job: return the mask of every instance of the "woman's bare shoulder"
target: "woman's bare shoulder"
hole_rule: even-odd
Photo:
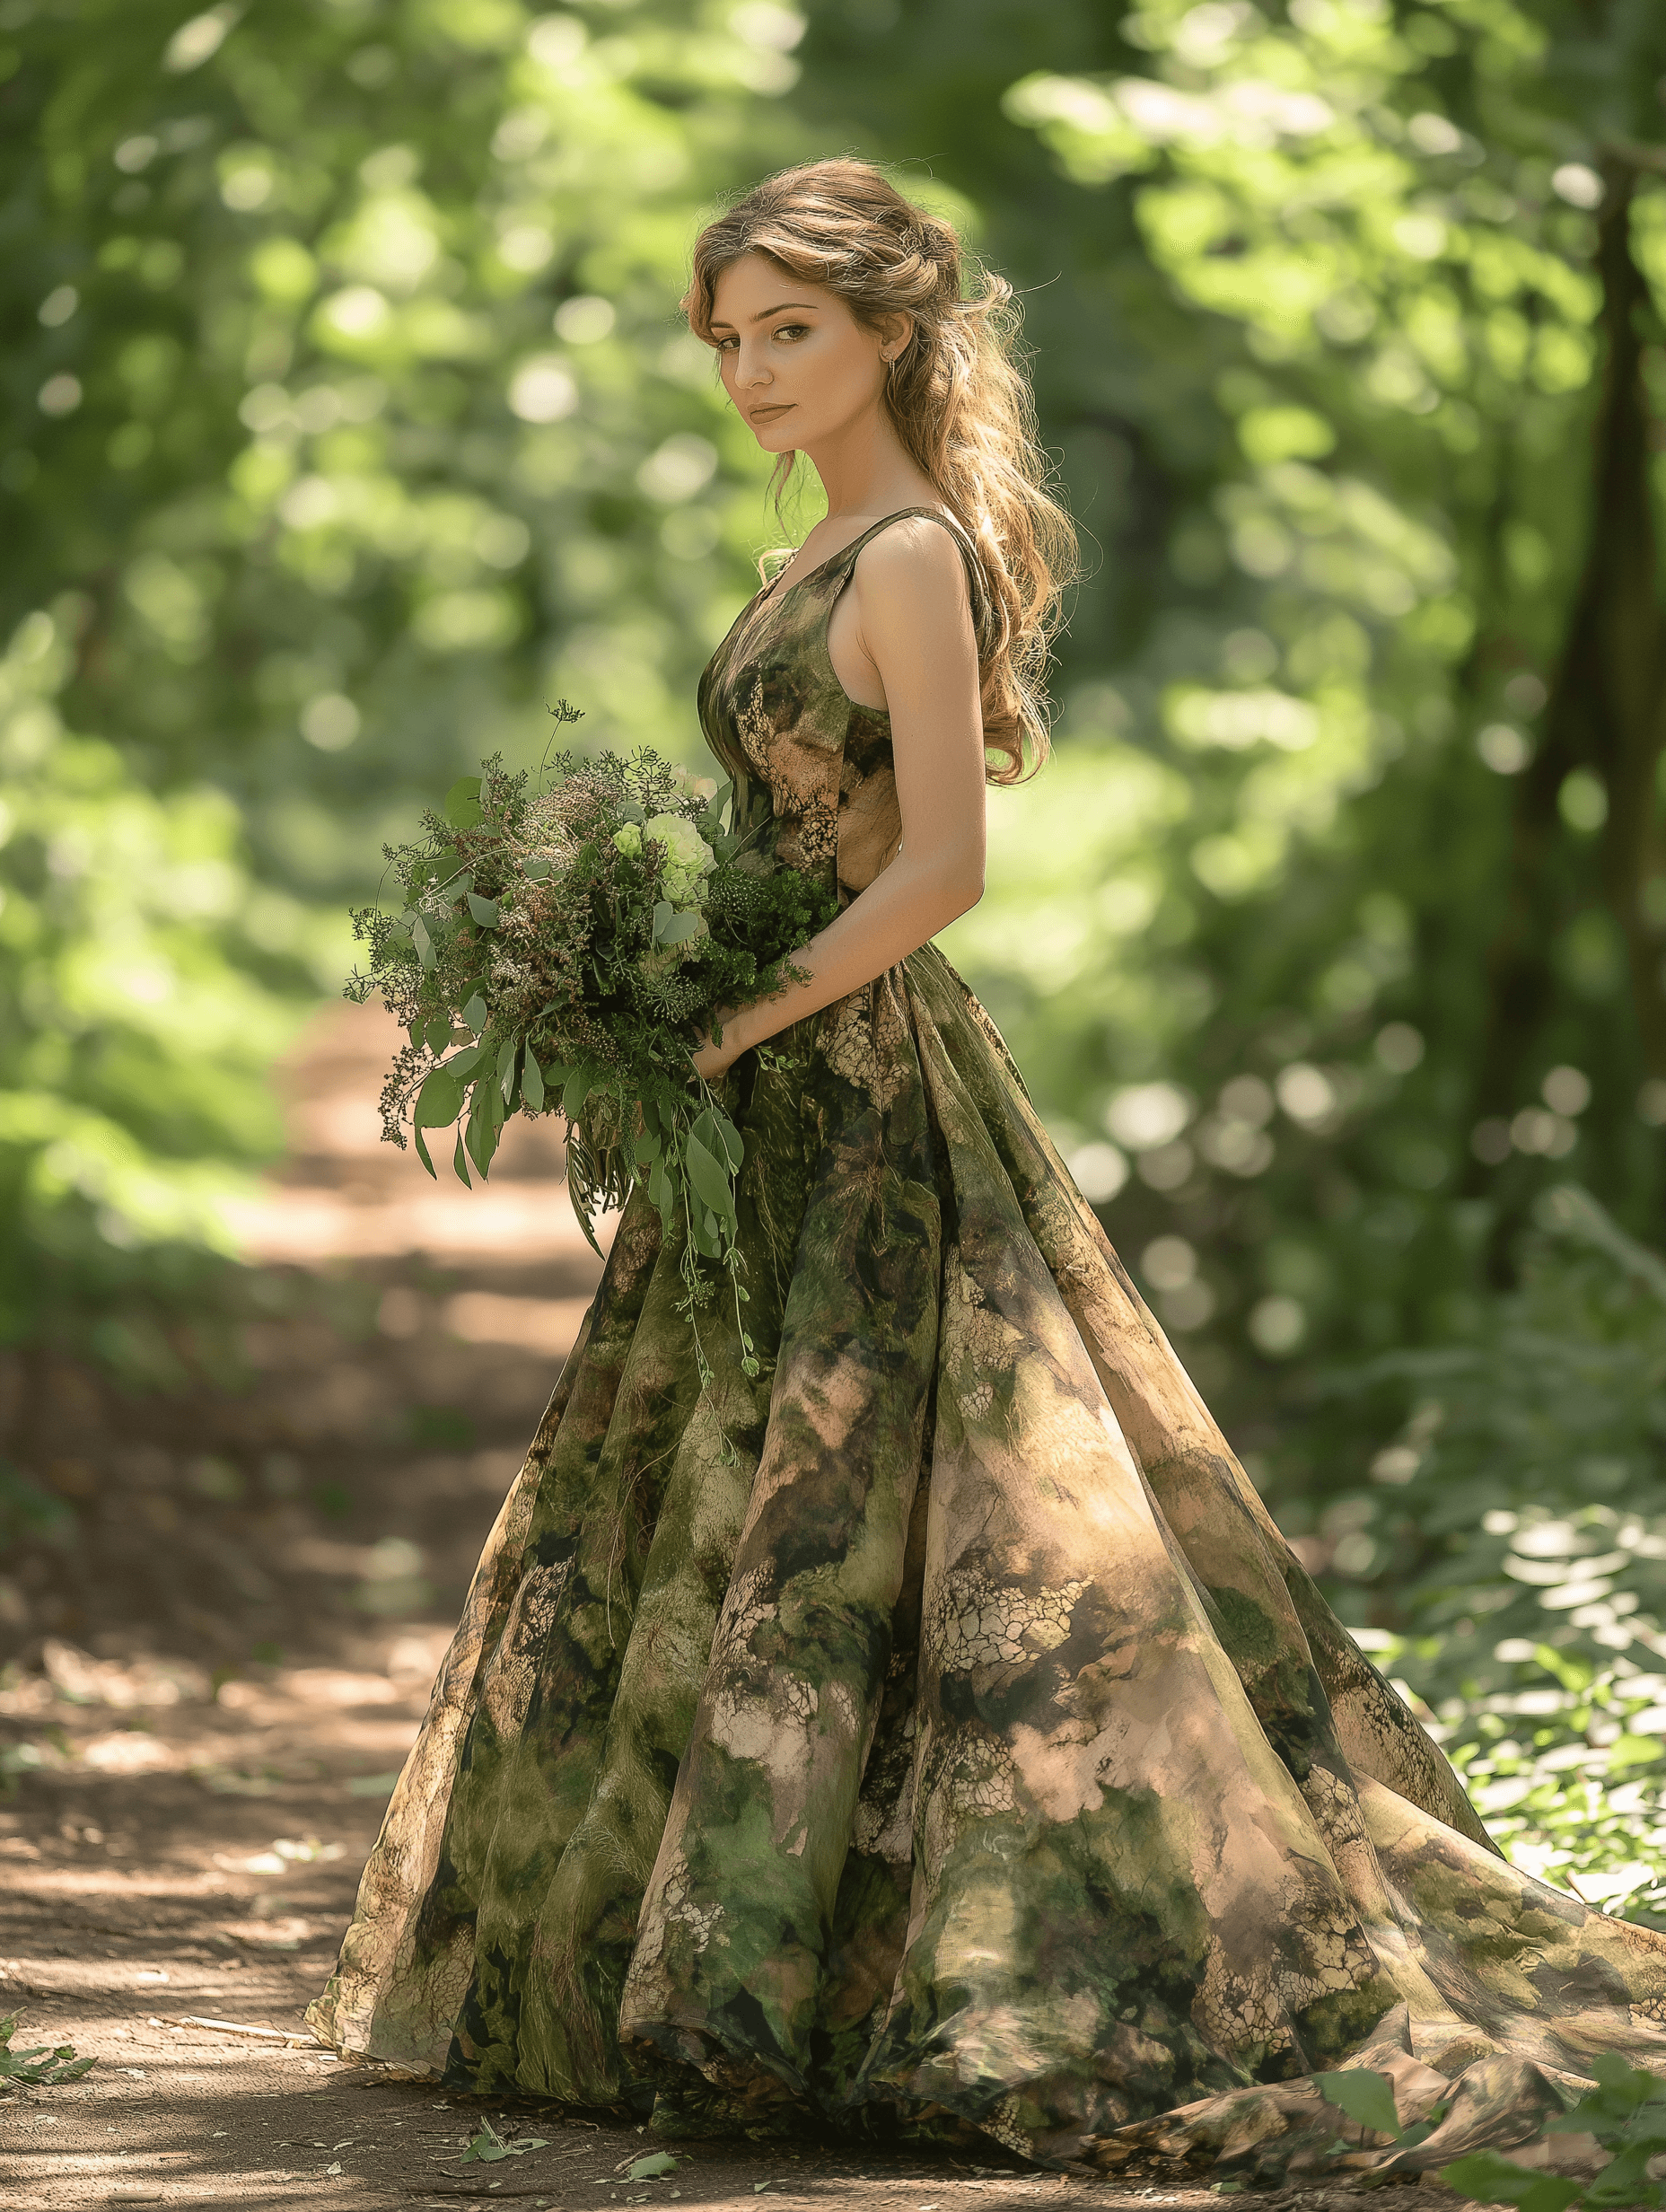
[[[873,537],[857,557],[852,577],[864,595],[901,596],[912,605],[940,606],[967,600],[967,582],[963,557],[951,526],[920,514],[900,519]]]

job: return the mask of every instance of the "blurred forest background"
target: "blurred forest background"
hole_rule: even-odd
[[[711,207],[776,165],[840,150],[886,161],[1020,287],[1044,434],[1091,557],[1059,654],[1057,755],[1035,783],[992,796],[989,893],[944,943],[1005,1031],[1043,1114],[1280,1520],[1371,1647],[1427,1705],[1512,1851],[1619,1911],[1666,1915],[1666,1265],[1655,1254],[1666,1185],[1666,623],[1656,557],[1666,426],[1666,15],[1653,0],[593,0],[556,12],[489,0],[0,0],[0,489],[7,519],[0,616],[0,1333],[24,1382],[48,1351],[143,1394],[232,1386],[248,1291],[225,1207],[283,1143],[268,1070],[346,974],[347,904],[374,895],[380,843],[488,750],[535,763],[559,695],[584,708],[583,737],[702,759],[693,686],[775,536],[760,460],[676,312],[691,237]],[[73,1566],[81,1508],[19,1457],[0,1470],[0,1536]]]

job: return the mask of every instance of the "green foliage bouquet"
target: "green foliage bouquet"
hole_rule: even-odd
[[[456,1128],[452,1166],[462,1181],[486,1175],[509,1114],[561,1110],[567,1123],[568,1178],[576,1214],[593,1248],[595,1214],[623,1204],[636,1183],[644,1182],[669,1238],[680,1229],[686,1312],[711,1296],[699,1260],[720,1261],[741,1302],[735,1189],[743,1140],[689,1057],[705,1032],[721,1041],[718,1010],[755,1003],[806,977],[787,957],[836,912],[835,897],[798,872],[770,862],[730,829],[730,794],[643,749],[632,757],[554,755],[537,791],[495,757],[449,791],[440,812],[424,814],[419,842],[383,848],[404,898],[400,911],[359,908],[352,919],[370,961],[346,986],[355,1004],[378,992],[408,1032],[382,1090],[383,1137],[403,1148],[408,1118],[424,1165],[435,1172],[424,1132]],[[755,1373],[750,1337],[741,1328],[745,1363]]]

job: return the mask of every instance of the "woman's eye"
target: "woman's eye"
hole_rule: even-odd
[[[808,334],[808,326],[791,325],[779,327],[774,334],[776,338],[794,341]]]

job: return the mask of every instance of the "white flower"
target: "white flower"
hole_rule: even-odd
[[[648,820],[641,833],[642,840],[658,842],[667,849],[667,861],[662,887],[666,899],[678,908],[699,904],[703,879],[715,865],[713,849],[701,838],[694,826],[680,814],[662,813]]]

